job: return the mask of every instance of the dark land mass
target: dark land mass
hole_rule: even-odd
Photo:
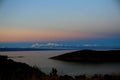
[[[81,51],[77,51],[64,54],[49,58],[52,59],[61,60],[65,61],[74,62],[120,62],[120,50],[116,50],[102,51],[88,50],[79,50]]]
[[[120,74],[110,74],[112,75],[105,74],[107,75],[96,74],[92,76],[81,75],[72,77],[73,76],[65,75],[59,75],[57,74],[57,70],[53,68],[51,72],[47,74],[43,72],[39,69],[35,67],[32,67],[24,63],[18,62],[12,61],[14,60],[8,59],[8,57],[6,56],[0,56],[0,80],[120,80]]]
[[[45,73],[44,73],[37,68],[33,67],[31,67],[28,65],[24,63],[18,62],[16,62],[8,58],[8,56],[0,56],[0,80],[34,80],[36,79],[32,79],[35,77],[40,79],[42,76],[45,76]]]

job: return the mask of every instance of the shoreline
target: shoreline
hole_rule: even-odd
[[[0,48],[0,52],[4,52],[15,51],[52,51],[56,50],[54,51],[61,50],[76,50],[74,51],[83,50],[88,50],[85,48],[80,48],[76,49],[72,48]],[[87,49],[90,50],[94,50],[99,51],[97,50],[101,51],[114,50],[120,50],[119,48],[97,48],[93,49]]]

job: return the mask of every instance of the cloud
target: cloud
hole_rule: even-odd
[[[40,45],[38,43],[32,44],[31,48],[32,47],[33,48],[39,48]]]
[[[31,47],[34,48],[47,47],[55,47],[64,46],[62,44],[54,43],[49,43],[43,44],[35,43],[34,45],[33,43]]]
[[[87,47],[95,47],[99,45],[95,44],[85,44],[82,46]]]
[[[62,46],[62,44],[52,43],[47,43],[47,46]]]

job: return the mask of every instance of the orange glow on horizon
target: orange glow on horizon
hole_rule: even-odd
[[[60,40],[65,40],[76,39],[85,38],[96,37],[93,35],[89,35],[91,34],[87,35],[89,34],[79,34],[67,32],[52,31],[48,30],[50,31],[46,30],[33,30],[29,29],[31,30],[21,29],[8,29],[10,30],[6,29],[2,29],[1,31],[0,29],[0,42],[23,42],[38,41],[45,41]]]

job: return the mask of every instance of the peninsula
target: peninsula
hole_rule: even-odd
[[[76,62],[120,62],[120,50],[114,50],[102,51],[88,50],[82,50],[78,51],[67,53],[60,55],[49,58],[52,59],[65,61]]]

